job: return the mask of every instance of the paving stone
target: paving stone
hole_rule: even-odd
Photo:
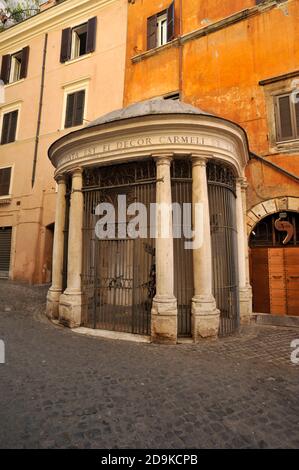
[[[0,338],[6,342],[6,364],[0,366],[0,394],[1,398],[0,419],[0,448],[243,448],[299,448],[299,367],[290,363],[291,341],[299,337],[299,330],[266,326],[248,326],[235,336],[210,342],[204,341],[197,345],[185,344],[172,347],[86,337],[53,325],[44,316],[47,287],[37,287],[0,280]]]

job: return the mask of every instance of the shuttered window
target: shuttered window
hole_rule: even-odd
[[[8,113],[5,113],[3,117],[2,129],[1,138],[1,145],[7,144],[15,141],[16,137],[17,122],[18,116],[18,110],[13,111]]]
[[[299,93],[295,95],[288,93],[276,97],[276,103],[275,107],[276,111],[277,138],[277,141],[280,142],[291,140],[299,139]]]
[[[0,278],[8,278],[10,266],[11,248],[12,228],[10,227],[0,227]]]
[[[149,50],[161,46],[174,39],[175,35],[175,13],[174,2],[172,2],[170,6],[165,10],[148,18],[147,21],[147,49]]]
[[[11,176],[11,168],[9,167],[7,168],[1,168],[0,171],[0,196],[7,196],[9,195]]]
[[[1,74],[1,78],[5,84],[12,83],[27,77],[28,66],[29,58],[29,48],[28,46],[19,51],[10,55],[5,55],[2,57]]]
[[[77,92],[71,93],[67,95],[66,111],[65,124],[65,128],[81,125],[83,122],[84,113],[85,99],[85,89]]]
[[[63,63],[69,60],[82,56],[95,50],[96,42],[97,17],[93,17],[85,23],[73,28],[67,28],[62,31],[61,46],[60,58],[60,62]]]

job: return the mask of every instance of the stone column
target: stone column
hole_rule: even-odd
[[[152,155],[156,159],[157,171],[156,202],[157,203],[156,218],[156,248],[155,252],[156,266],[156,294],[153,300],[153,304],[151,314],[152,319],[151,326],[151,332],[152,342],[174,344],[177,342],[177,302],[174,293],[174,272],[172,219],[171,202],[172,204],[170,167],[172,159],[172,155]]]
[[[49,290],[47,296],[47,303],[46,312],[49,319],[58,319],[59,305],[59,299],[62,293],[63,269],[64,245],[64,237],[65,219],[66,203],[65,199],[66,193],[66,184],[65,177],[62,175],[56,178],[57,184],[58,185],[56,203],[56,211],[53,248],[52,263],[52,285]]]
[[[81,325],[82,295],[81,285],[83,238],[83,205],[82,182],[82,168],[76,168],[72,174],[72,185],[70,205],[69,225],[68,248],[68,265],[67,288],[60,298],[59,309],[59,321],[64,325],[73,328]]]
[[[194,227],[195,230],[203,230],[201,246],[193,248],[194,289],[194,296],[192,300],[192,334],[194,342],[198,342],[202,338],[215,338],[218,334],[220,318],[220,313],[216,306],[215,298],[212,293],[212,262],[211,245],[210,222],[208,193],[208,189],[206,169],[206,158],[199,155],[192,155],[192,192],[193,216],[195,213],[195,204],[201,204],[203,213],[203,220],[201,226]]]
[[[252,289],[250,285],[248,244],[246,226],[246,190],[247,186],[246,179],[242,177],[237,179],[236,186],[236,194],[237,198],[236,203],[236,212],[238,236],[238,256],[239,278],[240,317],[240,324],[249,324],[252,311]]]

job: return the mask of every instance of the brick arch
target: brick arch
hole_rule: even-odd
[[[264,201],[252,207],[247,213],[247,229],[248,237],[251,233],[251,232],[258,222],[267,216],[275,213],[281,211],[295,211],[299,212],[299,197],[291,197],[285,196],[271,199]]]

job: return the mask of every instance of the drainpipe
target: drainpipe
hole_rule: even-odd
[[[266,165],[267,165],[278,171],[286,176],[293,179],[297,182],[299,182],[299,177],[293,173],[292,173],[288,171],[276,164],[258,155],[253,152],[250,152],[250,155],[251,159],[254,159],[259,161]]]
[[[41,84],[40,91],[39,106],[38,115],[37,128],[35,140],[34,156],[33,160],[32,177],[32,189],[34,186],[36,174],[36,171],[38,152],[40,132],[42,112],[43,102],[44,89],[45,77],[45,69],[47,49],[48,37],[48,33],[46,33],[45,36],[43,54],[42,72],[41,77]]]
[[[183,87],[183,45],[180,40],[179,43],[179,89],[180,99],[182,99]],[[181,38],[183,34],[183,7],[182,0],[179,0],[179,37]]]

